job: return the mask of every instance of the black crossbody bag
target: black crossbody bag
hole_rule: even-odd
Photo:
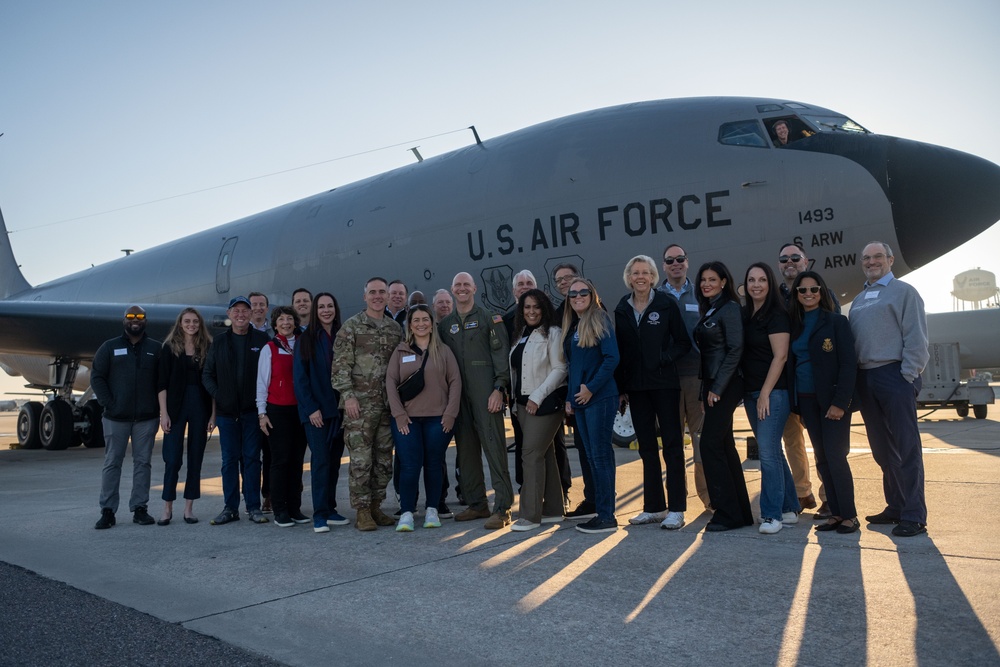
[[[405,403],[414,399],[423,391],[425,385],[424,378],[424,370],[429,354],[429,350],[425,350],[422,354],[423,360],[419,369],[398,385],[397,390],[401,401]]]

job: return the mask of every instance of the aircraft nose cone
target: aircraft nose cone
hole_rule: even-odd
[[[976,236],[1000,220],[1000,166],[978,157],[948,148],[887,136],[819,133],[811,137],[789,144],[788,149],[830,153],[849,159],[863,166],[879,183],[891,205],[900,255],[910,269],[918,268]]]
[[[887,191],[893,212],[900,252],[909,268],[917,268],[973,238],[1000,220],[1000,166],[976,156],[943,147],[900,139],[886,138],[889,142],[887,149]]]

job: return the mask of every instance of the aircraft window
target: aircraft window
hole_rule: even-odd
[[[795,141],[815,134],[815,130],[808,125],[796,116],[786,116],[788,117],[770,118],[765,120],[765,125],[768,129],[771,142],[774,146],[780,148]]]
[[[803,117],[817,128],[820,132],[845,132],[867,134],[870,132],[852,120],[848,118],[840,116],[808,116],[804,115]]]
[[[786,109],[787,108],[802,109],[806,109],[809,108],[804,105],[798,103],[792,102],[790,102],[785,104]]]
[[[756,108],[759,113],[775,112],[780,111],[784,108],[779,104],[763,104],[761,105],[757,105]]]
[[[722,124],[719,129],[718,141],[725,145],[746,146],[767,148],[767,140],[762,131],[759,123],[755,120],[746,120]]]

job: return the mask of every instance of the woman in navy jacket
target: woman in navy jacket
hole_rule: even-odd
[[[630,408],[643,467],[643,511],[628,521],[633,525],[659,523],[662,528],[675,530],[683,527],[687,496],[683,431],[680,416],[680,383],[675,362],[692,349],[690,340],[676,300],[655,288],[659,281],[654,259],[640,254],[626,264],[623,279],[630,292],[621,299],[614,312],[620,361],[616,373],[616,382]],[[666,474],[666,497],[657,439],[657,421],[660,428]]]
[[[855,506],[853,479],[849,462],[851,412],[858,403],[854,399],[857,364],[854,339],[847,318],[835,312],[833,299],[821,275],[807,270],[797,276],[791,288],[795,298],[791,305],[792,340],[788,368],[789,385],[793,387],[793,402],[805,425],[814,449],[817,469],[824,484],[832,516],[827,522],[816,526],[816,531],[856,532],[860,527]]]
[[[333,352],[333,342],[341,326],[340,305],[330,292],[320,292],[312,301],[309,325],[301,335],[294,351],[293,380],[299,417],[305,428],[306,437],[311,453],[311,478],[314,531],[327,533],[329,525],[349,525],[349,520],[336,511],[336,488],[339,476],[340,463],[345,447],[342,425],[342,416],[338,408],[339,394],[331,386],[331,371]]]
[[[614,417],[619,401],[619,392],[613,376],[619,361],[619,353],[610,317],[601,309],[599,296],[591,282],[576,277],[567,294],[570,307],[565,309],[563,321],[563,347],[568,366],[568,393],[565,412],[576,415],[576,425],[580,432],[592,473],[597,516],[575,528],[584,533],[612,532],[617,530],[617,521],[614,514],[616,461],[611,442]]]

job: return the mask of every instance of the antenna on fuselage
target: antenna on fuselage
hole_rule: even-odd
[[[417,159],[418,163],[423,161],[423,157],[422,156],[418,150],[419,146],[416,146],[409,149],[408,150],[412,152],[415,156]]]
[[[477,145],[481,146],[482,148],[483,144],[474,125],[468,127],[473,132]]]

